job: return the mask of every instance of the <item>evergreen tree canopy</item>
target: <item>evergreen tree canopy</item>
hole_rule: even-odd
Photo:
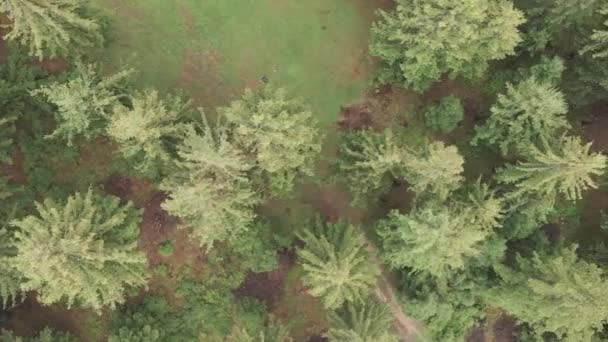
[[[581,53],[591,52],[594,58],[603,58],[608,57],[608,19],[604,22],[605,30],[594,30],[594,31],[590,38],[591,39],[591,43],[582,49]],[[608,16],[608,6],[600,12],[604,15]]]
[[[177,123],[187,104],[176,98],[172,99],[168,103],[160,99],[158,92],[154,90],[149,90],[142,93],[138,93],[132,99],[130,108],[120,104],[115,106],[107,130],[108,135],[120,144],[120,149],[125,158],[132,158],[136,160],[138,170],[147,174],[171,163],[173,158],[166,145],[167,139],[176,138],[183,133],[184,125]]]
[[[469,258],[478,256],[482,249],[482,242],[492,236],[494,229],[500,226],[499,222],[502,217],[502,206],[501,201],[497,200],[486,185],[478,183],[464,202],[455,201],[450,205],[434,202],[428,202],[406,214],[402,214],[397,211],[391,211],[387,217],[378,224],[377,231],[381,239],[384,257],[388,264],[395,268],[409,267],[416,272],[426,272],[440,279],[444,279],[456,270],[464,268],[466,262]]]
[[[320,297],[325,307],[329,309],[336,309],[346,302],[361,302],[365,300],[376,283],[376,279],[380,272],[376,265],[371,261],[371,257],[365,248],[365,240],[359,229],[346,223],[328,223],[324,225],[319,222],[315,226],[299,234],[300,239],[304,240],[305,246],[297,251],[298,256],[304,270],[303,282],[310,288],[310,293],[314,296]]]
[[[4,342],[77,342],[78,340],[67,333],[58,332],[46,326],[37,336],[31,337],[25,337],[15,336],[11,331],[3,330],[5,329],[0,330],[0,340]]]
[[[425,122],[427,127],[444,133],[448,133],[456,128],[463,119],[464,117],[464,109],[459,98],[454,96],[446,96],[436,105],[431,106],[425,110]]]
[[[67,140],[69,145],[78,134],[90,138],[102,132],[107,114],[118,101],[120,96],[117,92],[117,87],[133,72],[129,70],[121,72],[109,77],[102,77],[98,75],[97,66],[92,64],[86,65],[78,62],[68,81],[64,83],[57,82],[41,87],[33,92],[34,95],[41,95],[57,107],[56,117],[57,125],[56,129],[49,137],[59,137]]]
[[[0,118],[0,162],[7,163],[11,163],[11,153],[13,141],[13,137],[15,130],[14,122],[16,118],[14,117],[8,117],[4,118]]]
[[[118,303],[124,302],[124,291],[126,286],[135,287],[146,285],[146,257],[137,249],[140,215],[131,204],[119,205],[119,198],[96,195],[90,189],[85,195],[78,193],[69,197],[65,205],[59,204],[49,198],[42,203],[36,203],[37,215],[31,215],[11,223],[19,229],[15,234],[16,255],[13,259],[14,267],[23,274],[26,279],[21,288],[26,291],[33,290],[37,291],[40,303],[51,304],[65,300],[68,306],[75,304],[96,310],[100,310],[105,306],[113,307]]]
[[[48,57],[65,56],[69,53],[85,47],[99,45],[104,41],[100,33],[100,25],[94,20],[83,16],[83,1],[79,0],[0,0],[0,11],[7,15],[12,21],[9,32],[4,38],[16,41],[28,48],[31,54],[41,59]]]
[[[516,190],[510,195],[516,197],[523,195],[540,195],[547,198],[555,197],[558,193],[563,195],[570,200],[576,200],[581,198],[584,190],[598,187],[592,177],[602,175],[606,166],[606,157],[599,153],[590,152],[591,143],[584,145],[578,137],[565,137],[553,144],[544,142],[542,149],[534,146],[529,148],[527,158],[515,165],[510,165],[503,169],[498,176],[499,181],[506,184],[513,184]]]
[[[398,338],[390,333],[390,326],[394,318],[386,306],[368,300],[362,303],[347,303],[341,308],[330,313],[328,317],[329,329],[328,336],[330,341],[341,342],[397,342]]]
[[[539,333],[554,332],[562,341],[590,341],[595,331],[601,330],[603,325],[608,318],[608,300],[605,295],[608,290],[604,272],[597,266],[578,259],[574,248],[560,248],[557,252],[549,255],[534,254],[530,259],[517,256],[517,270],[502,266],[496,268],[502,284],[489,290],[486,297],[489,303],[500,307],[520,320],[529,324]]]
[[[496,103],[491,107],[491,115],[484,125],[477,127],[477,133],[473,141],[476,145],[481,139],[491,145],[498,145],[504,155],[510,151],[526,149],[532,144],[544,139],[548,140],[558,136],[563,131],[570,127],[565,116],[567,112],[567,106],[563,94],[549,83],[539,82],[532,77],[515,85],[508,84],[506,94],[500,94]]]
[[[444,197],[452,190],[458,188],[463,179],[462,176],[464,160],[455,146],[445,146],[443,142],[432,142],[419,153],[410,153],[404,154],[403,164],[404,172],[404,177],[415,192],[420,193],[425,191],[429,191],[436,194],[440,197]]]
[[[488,61],[503,58],[512,53],[516,45],[521,39],[517,28],[523,21],[523,14],[515,9],[510,1],[495,0],[398,0],[395,10],[391,12],[380,11],[381,20],[372,26],[370,49],[372,55],[380,58],[384,64],[385,70],[380,77],[381,81],[398,83],[417,91],[423,91],[436,81],[445,73],[449,73],[451,77],[462,76],[470,78],[478,76],[486,69]]]
[[[177,170],[163,181],[161,188],[170,193],[170,198],[163,203],[163,208],[173,215],[181,217],[186,220],[185,224],[199,240],[202,246],[212,247],[214,241],[227,239],[240,231],[246,230],[256,216],[253,210],[259,199],[255,194],[247,177],[247,173],[251,168],[242,152],[228,141],[228,128],[219,122],[215,130],[210,128],[203,116],[203,124],[198,126],[191,125],[186,128],[183,142],[178,147]]]
[[[404,149],[397,142],[395,137],[392,132],[388,130],[379,135],[371,131],[367,130],[350,134],[345,136],[340,148],[340,158],[337,163],[337,167],[342,177],[346,178],[345,182],[349,187],[354,198],[353,201],[356,204],[363,204],[366,196],[375,191],[386,188],[389,178],[399,178],[402,174],[402,162],[404,153]]]
[[[312,175],[314,166],[321,149],[321,140],[316,121],[309,110],[298,100],[289,98],[284,89],[273,89],[269,85],[257,91],[246,90],[241,100],[233,101],[229,107],[218,109],[218,113],[225,117],[233,127],[232,132],[236,145],[243,149],[259,168],[254,170],[258,175],[263,184],[267,185],[273,194],[285,195],[290,192],[298,178]]]

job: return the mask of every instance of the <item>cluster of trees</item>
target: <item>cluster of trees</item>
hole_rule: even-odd
[[[400,287],[405,310],[427,325],[432,341],[462,341],[484,317],[487,307],[496,307],[518,319],[520,338],[555,338],[566,341],[590,341],[602,335],[608,316],[606,270],[591,256],[578,252],[575,242],[551,242],[540,227],[563,217],[562,207],[572,208],[589,189],[598,188],[608,160],[576,135],[574,116],[608,92],[608,9],[603,1],[397,0],[395,9],[381,12],[371,30],[370,53],[382,62],[377,81],[424,92],[446,75],[484,88],[493,101],[486,120],[477,124],[467,144],[456,146],[435,140],[412,145],[407,129],[398,125],[380,132],[370,128],[342,134],[335,172],[352,192],[354,205],[368,206],[396,184],[405,184],[415,197],[406,210],[393,210],[374,224],[384,262],[402,276]],[[113,308],[109,341],[162,341],[167,340],[290,341],[289,328],[267,313],[258,301],[237,299],[233,292],[250,272],[270,271],[277,266],[277,250],[292,243],[278,240],[258,210],[268,199],[289,197],[297,184],[312,176],[324,141],[310,108],[280,88],[264,85],[208,115],[179,96],[159,94],[155,89],[135,90],[130,83],[133,69],[107,75],[84,57],[76,59],[70,73],[53,78],[30,64],[17,45],[10,45],[11,52],[0,71],[0,160],[9,164],[16,141],[27,156],[25,167],[36,168],[34,161],[50,158],[37,149],[47,141],[67,153],[84,141],[103,136],[115,143],[119,155],[140,175],[155,181],[169,195],[162,205],[208,254],[209,264],[203,279],[179,278],[176,307],[158,294],[124,305],[128,292],[146,287],[150,273],[144,253],[137,248],[142,212],[129,202],[105,194],[90,183],[88,190],[57,194],[46,190],[42,166],[28,174],[31,187],[0,182],[0,286],[0,302],[4,308],[18,303],[32,290],[43,305],[59,303],[100,311]],[[333,341],[397,341],[388,328],[393,318],[387,308],[370,298],[381,271],[360,226],[344,222],[330,223],[317,218],[298,231],[296,251],[304,285],[328,310],[328,337]],[[0,11],[9,18],[7,39],[23,45],[29,55],[38,58],[77,54],[104,43],[104,23],[78,0],[0,0]],[[451,95],[424,109],[425,126],[447,135],[464,120],[465,112],[460,98]],[[477,152],[482,148],[494,152],[499,159],[494,175],[465,177],[467,161],[462,150]],[[72,341],[73,337],[47,329],[26,341]],[[10,332],[2,331],[2,340],[22,341]],[[501,70],[490,76],[485,72],[491,66]],[[507,67],[492,61],[508,58]]]

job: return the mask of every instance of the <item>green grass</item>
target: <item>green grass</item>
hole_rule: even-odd
[[[138,84],[142,87],[155,87],[161,90],[181,89],[208,109],[224,104],[240,95],[244,87],[256,87],[265,74],[273,85],[287,87],[292,94],[303,97],[310,104],[320,122],[326,127],[333,122],[341,105],[359,98],[369,82],[370,69],[367,54],[367,42],[371,10],[348,0],[97,0],[93,1],[112,18],[113,37],[109,47],[98,55],[111,70],[127,64],[140,70]]]

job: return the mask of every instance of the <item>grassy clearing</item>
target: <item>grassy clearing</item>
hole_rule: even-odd
[[[340,105],[358,99],[369,82],[370,67],[367,55],[367,41],[371,8],[364,10],[347,0],[204,0],[94,0],[113,20],[113,41],[99,56],[111,70],[126,64],[137,68],[140,72],[138,83],[142,87],[153,86],[161,90],[174,90],[178,87],[208,108],[224,104],[231,99],[239,96],[243,88],[256,86],[265,74],[274,85],[287,87],[291,93],[302,97],[309,103],[324,127],[334,122]]]

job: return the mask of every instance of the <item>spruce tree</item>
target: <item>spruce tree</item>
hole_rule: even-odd
[[[218,109],[218,113],[227,119],[232,126],[232,133],[236,144],[245,151],[251,163],[257,166],[254,170],[257,182],[263,185],[263,190],[269,190],[271,194],[284,195],[289,193],[299,178],[312,175],[315,163],[321,150],[321,137],[315,120],[310,110],[298,100],[288,97],[285,89],[277,89],[267,86],[261,89],[254,91],[248,89],[240,100],[232,102],[229,107]]]
[[[361,302],[365,300],[376,283],[376,279],[380,272],[376,265],[372,262],[371,257],[365,248],[365,239],[357,227],[342,222],[335,224],[330,223],[324,224],[317,222],[317,224],[298,235],[305,245],[297,251],[300,263],[304,269],[303,282],[309,288],[312,295],[320,298],[324,306],[329,309],[336,309],[346,302]]]
[[[57,107],[56,117],[57,125],[55,131],[48,137],[53,138],[58,137],[67,140],[70,145],[73,139],[79,135],[89,138],[103,132],[105,122],[110,111],[118,102],[120,96],[118,89],[120,85],[132,72],[131,70],[123,71],[108,77],[100,77],[96,65],[91,64],[86,65],[78,61],[76,67],[68,81],[61,83],[57,82],[43,86],[31,93],[43,96],[51,103]]]
[[[608,19],[604,22],[605,30],[594,30],[590,38],[591,42],[582,49],[580,53],[586,53],[590,52],[594,58],[603,58],[608,57]],[[608,6],[601,11],[602,15],[608,16]]]
[[[555,333],[561,341],[591,341],[593,334],[601,329],[608,317],[608,300],[606,296],[608,285],[605,280],[605,273],[598,266],[578,259],[576,253],[576,248],[560,248],[555,252],[547,255],[534,253],[531,258],[517,257],[517,269],[499,265],[496,270],[501,279],[500,284],[488,291],[485,296],[489,304],[500,307],[521,321],[529,324],[540,334],[547,332]]]
[[[20,299],[23,299],[20,288],[23,281],[23,276],[13,267],[13,258],[15,255],[15,248],[12,234],[5,228],[0,228],[0,309],[7,307],[13,304],[18,303]]]
[[[186,226],[192,230],[192,234],[199,239],[201,246],[212,247],[214,241],[227,239],[246,229],[252,223],[255,216],[253,209],[258,202],[258,198],[253,190],[247,174],[251,167],[243,153],[229,141],[228,128],[219,122],[215,129],[211,128],[203,116],[203,123],[197,126],[191,125],[186,128],[183,141],[178,147],[177,169],[162,182],[161,188],[169,193],[169,199],[163,203],[163,208],[173,215],[183,218]]]
[[[22,286],[23,291],[35,290],[38,294],[38,300],[46,305],[64,301],[69,307],[75,304],[99,311],[105,306],[114,307],[125,300],[124,292],[126,287],[138,287],[146,284],[146,257],[137,247],[141,215],[131,204],[121,205],[118,198],[98,195],[89,190],[86,194],[77,193],[67,199],[67,203],[62,204],[48,198],[42,203],[36,203],[37,215],[32,215],[13,221],[12,224],[19,229],[15,234],[16,255],[13,259],[14,266],[26,279]]]
[[[168,144],[183,133],[184,125],[179,123],[182,114],[187,105],[178,98],[163,101],[155,89],[136,94],[132,99],[130,106],[118,105],[114,107],[107,130],[108,135],[120,144],[120,150],[124,157],[135,160],[137,169],[145,174],[153,174],[164,167],[168,166],[173,160]]]
[[[46,57],[66,56],[70,53],[79,49],[99,45],[104,41],[100,33],[100,25],[94,20],[84,16],[83,0],[0,0],[0,10],[10,18],[12,22],[9,26],[10,32],[4,37],[9,40],[14,40],[27,47],[32,55],[42,59]]]
[[[591,143],[584,145],[578,137],[565,137],[553,143],[543,142],[541,149],[535,146],[529,148],[526,159],[514,165],[509,165],[499,173],[498,180],[503,183],[512,185],[516,188],[510,196],[515,197],[531,195],[540,195],[546,198],[554,197],[558,194],[563,194],[568,200],[576,200],[582,198],[582,194],[586,189],[598,187],[592,177],[602,175],[606,166],[606,157],[599,153],[590,152]]]
[[[394,318],[386,306],[368,300],[362,303],[347,303],[340,309],[330,312],[328,319],[329,327],[328,336],[331,341],[340,342],[397,342],[398,338],[390,333],[390,326]]]
[[[488,61],[503,58],[512,53],[516,45],[521,39],[517,28],[523,21],[523,14],[515,9],[510,1],[495,0],[398,0],[396,8],[392,12],[379,11],[381,20],[372,26],[370,49],[372,55],[380,58],[384,68],[380,76],[380,81],[402,84],[406,87],[418,91],[424,91],[446,72],[452,77],[463,76],[470,78],[478,76],[487,68]]]
[[[46,326],[43,330],[38,333],[38,335],[31,337],[26,337],[16,336],[10,331],[2,329],[0,331],[0,340],[4,342],[77,342],[78,340],[74,337],[68,333],[59,332],[52,329]]]
[[[491,109],[491,116],[483,125],[477,127],[473,144],[483,141],[491,145],[497,145],[504,154],[514,151],[525,150],[529,146],[543,139],[551,139],[557,136],[570,127],[566,117],[567,105],[563,94],[549,83],[545,82],[540,82],[532,77],[515,85],[508,84],[506,94],[498,94],[498,99]]]
[[[397,140],[392,131],[387,130],[380,134],[368,130],[344,135],[344,140],[340,147],[340,156],[336,165],[341,177],[346,178],[345,182],[349,187],[353,196],[353,204],[365,204],[365,199],[371,194],[386,188],[390,183],[390,179],[396,179],[402,177],[402,163],[405,152],[404,148],[398,144]]]
[[[464,160],[455,146],[445,146],[443,142],[432,142],[419,152],[412,152],[404,154],[403,165],[405,178],[411,186],[413,191],[420,193],[425,191],[429,191],[437,195],[441,198],[445,197],[452,190],[458,188],[463,179],[462,176]]]
[[[4,118],[0,118],[0,162],[7,163],[11,163],[12,156],[11,156],[13,140],[13,136],[15,132],[14,120],[17,118],[13,117],[6,117]]]

